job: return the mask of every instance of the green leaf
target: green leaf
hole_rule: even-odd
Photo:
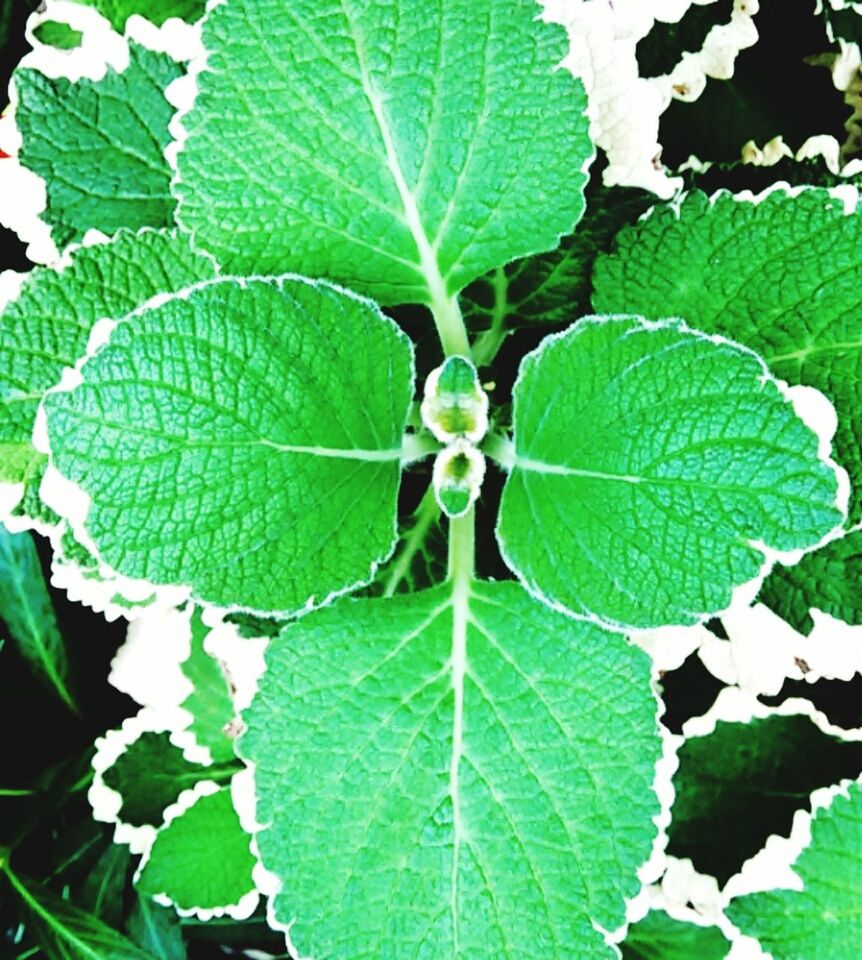
[[[554,248],[561,235],[571,232],[583,212],[584,168],[592,155],[583,86],[568,73],[554,69],[566,53],[566,38],[560,28],[540,23],[533,0],[438,0],[430,6],[399,0],[360,3],[355,0],[297,0],[274,10],[249,0],[214,7],[203,26],[208,69],[198,76],[199,98],[183,123],[189,134],[179,159],[179,216],[200,242],[234,272],[280,273],[287,269],[344,282],[386,304],[433,303],[444,310],[448,299],[476,277],[516,257]],[[248,76],[266,77],[250,87]]]
[[[250,850],[250,837],[242,828],[232,801],[230,788],[222,788],[196,799],[192,806],[160,830],[136,881],[138,892],[147,895],[165,897],[181,910],[217,910],[240,904],[242,900],[256,899],[252,870],[256,861]]]
[[[212,779],[216,771],[211,767],[189,762],[180,750],[171,743],[168,733],[142,733],[103,775],[104,783],[123,797],[118,819],[133,826],[162,825],[164,810],[176,801],[182,791],[191,788],[201,780]]]
[[[69,671],[65,645],[45,582],[35,545],[29,533],[11,534],[0,524],[0,616],[21,655],[32,667],[37,676],[51,686],[63,702],[76,714],[78,709],[69,687]]]
[[[167,128],[174,111],[164,96],[165,87],[183,73],[182,67],[167,56],[130,43],[130,64],[122,74],[110,70],[101,81],[52,79],[32,69],[21,69],[14,74],[19,101],[15,117],[23,139],[20,162],[46,180],[48,205],[43,217],[52,227],[52,237],[60,248],[82,237],[90,227],[111,234],[122,228],[167,227],[173,224],[174,203],[169,190],[171,171],[163,153],[171,138]]]
[[[178,918],[173,910],[163,907],[147,897],[138,896],[129,918],[128,925],[129,934],[136,944],[146,951],[153,960],[186,960],[187,954]]]
[[[718,928],[701,926],[677,920],[660,910],[651,910],[642,920],[630,927],[625,940],[621,945],[622,960],[724,960],[730,948],[730,943]]]
[[[38,406],[45,391],[59,382],[64,367],[71,367],[84,355],[90,331],[100,318],[118,319],[158,293],[174,291],[215,274],[211,260],[192,251],[188,238],[173,231],[157,232],[146,230],[136,234],[122,232],[109,244],[80,249],[72,255],[72,263],[62,271],[36,267],[24,282],[18,297],[7,305],[0,316],[0,475],[5,482],[23,482],[44,463],[44,457],[36,453],[30,442]]]
[[[839,418],[834,441],[837,459],[849,472],[852,485],[850,520],[855,523],[862,519],[862,380],[856,375],[862,352],[862,208],[848,214],[841,200],[822,189],[810,189],[792,194],[777,189],[755,203],[722,192],[711,198],[699,193],[688,196],[679,208],[659,207],[643,222],[618,234],[616,253],[596,263],[594,307],[601,312],[635,312],[651,318],[680,317],[695,328],[729,337],[758,351],[774,374],[790,383],[818,388],[833,402]]]
[[[65,22],[48,20],[39,24],[33,32],[36,39],[41,43],[63,50],[71,50],[80,46],[83,36],[82,32],[71,27]]]
[[[811,960],[822,957],[832,960],[853,960],[858,954],[858,945],[862,938],[862,785],[857,783],[849,786],[845,795],[838,793],[829,808],[817,810],[811,825],[811,842],[794,864],[794,871],[802,880],[804,890],[778,890],[750,895],[732,901],[727,911],[730,918],[744,933],[755,936],[775,960]]]
[[[214,763],[230,762],[234,757],[232,726],[237,718],[228,679],[220,663],[205,651],[204,643],[209,631],[202,621],[199,611],[194,612],[191,622],[190,656],[180,665],[182,672],[191,683],[194,689],[180,705],[194,717],[189,728],[198,744],[209,750]]]
[[[123,845],[110,843],[93,866],[83,882],[78,898],[78,905],[85,909],[90,913],[112,926],[120,926],[123,910],[123,897],[131,864],[131,856],[128,848]]]
[[[562,325],[589,311],[592,290],[591,277],[594,262],[598,254],[609,247],[613,237],[625,223],[646,210],[655,198],[644,191],[600,188],[586,190],[587,210],[575,233],[563,238],[557,249],[504,265],[478,279],[465,289],[460,299],[465,321],[473,328],[479,329],[500,326],[512,328],[534,324]]]
[[[729,606],[733,587],[758,577],[766,561],[757,541],[782,552],[813,545],[843,518],[836,506],[837,480],[833,468],[818,459],[818,438],[800,421],[756,356],[732,343],[715,342],[675,321],[651,324],[634,316],[584,319],[563,335],[549,338],[523,361],[514,392],[514,451],[499,514],[498,539],[510,566],[531,590],[578,615],[639,627],[692,623]]]
[[[37,884],[19,877],[6,868],[6,875],[18,895],[27,907],[29,916],[28,931],[39,944],[48,960],[152,960],[152,955],[141,950],[119,933],[96,918]]]
[[[744,723],[719,723],[711,735],[688,738],[679,751],[679,769],[674,779],[675,797],[668,851],[673,856],[690,859],[698,871],[715,876],[721,885],[741,868],[744,861],[758,852],[772,833],[788,836],[797,810],[808,809],[812,790],[835,783],[843,777],[857,776],[862,768],[862,744],[844,742],[821,732],[806,716],[775,716]]]
[[[797,630],[807,635],[815,626],[809,610],[816,608],[850,624],[862,625],[862,531],[856,530],[802,558],[801,562],[791,567],[776,565],[762,587],[759,600],[767,605]]]
[[[127,19],[134,14],[140,15],[159,27],[169,18],[176,17],[191,23],[196,22],[204,13],[206,4],[204,0],[73,0],[95,8],[110,21],[115,30],[121,33],[125,31]]]
[[[106,562],[121,573],[161,584],[188,584],[200,600],[264,611],[295,611],[366,581],[394,547],[402,441],[413,391],[412,352],[408,339],[371,304],[325,285],[299,281],[217,281],[134,315],[116,328],[110,342],[84,366],[85,383],[70,393],[54,393],[46,399],[51,447],[57,468],[93,497],[85,527]]]
[[[651,786],[660,749],[647,657],[620,637],[553,612],[512,583],[457,583],[393,599],[346,600],[289,624],[267,651],[268,666],[238,751],[255,765],[259,849],[264,866],[278,875],[283,887],[271,904],[278,922],[288,924],[297,954],[342,960],[485,957],[552,960],[614,956],[594,924],[613,930],[624,920],[624,899],[638,892],[637,867],[648,857],[655,832],[651,819],[659,807]]]

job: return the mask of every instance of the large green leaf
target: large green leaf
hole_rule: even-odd
[[[594,925],[613,930],[624,921],[625,899],[640,888],[634,871],[649,855],[658,803],[651,787],[660,747],[646,657],[620,637],[550,611],[513,582],[457,584],[390,599],[346,600],[289,625],[271,645],[259,695],[245,716],[249,729],[239,742],[240,753],[255,764],[259,849],[264,863],[284,884],[272,903],[278,921],[288,924],[297,954],[343,960],[492,957],[525,960],[594,960],[615,955]]]
[[[847,777],[856,777],[862,769],[862,744],[844,742],[821,732],[806,716],[774,716],[745,723],[719,723],[711,735],[688,738],[679,751],[679,769],[674,779],[675,797],[668,852],[676,857],[690,859],[698,871],[715,876],[722,885],[764,846],[770,834],[789,835],[796,811],[808,808],[811,791]]]
[[[724,960],[730,949],[730,943],[717,927],[707,927],[684,922],[673,918],[661,910],[651,910],[644,918],[630,928],[621,947],[623,960]]]
[[[111,243],[77,250],[72,256],[71,264],[61,271],[38,267],[26,278],[18,296],[0,313],[0,479],[18,483],[39,472],[44,458],[35,453],[31,441],[36,412],[45,391],[59,382],[64,367],[71,367],[84,355],[90,331],[100,318],[119,318],[159,293],[174,291],[215,274],[211,260],[192,252],[188,238],[173,231],[144,231],[137,234],[122,232]]]
[[[408,339],[371,304],[324,285],[298,281],[216,281],[132,316],[116,328],[109,344],[84,365],[84,384],[71,392],[51,394],[45,402],[54,463],[93,498],[85,524],[103,559],[120,573],[158,583],[189,585],[200,600],[266,611],[294,611],[369,579],[376,563],[386,558],[394,546],[402,442],[413,391],[412,354]]]
[[[166,56],[131,43],[129,67],[121,73],[110,70],[101,81],[52,79],[33,69],[17,70],[15,80],[19,101],[15,116],[23,138],[20,162],[46,180],[48,206],[42,217],[53,227],[53,238],[59,247],[83,236],[90,227],[111,234],[122,228],[165,227],[173,225],[174,202],[168,189],[172,173],[163,153],[171,138],[167,128],[174,110],[163,95],[167,85],[183,74],[182,67]]]
[[[82,910],[38,884],[19,877],[7,869],[6,876],[28,910],[27,932],[39,944],[48,960],[152,960],[152,955],[140,949],[132,942],[94,916]]]
[[[206,4],[205,0],[73,0],[95,8],[107,18],[118,32],[124,32],[128,18],[134,14],[140,15],[159,26],[173,16],[191,23],[195,22],[203,15]]]
[[[240,904],[244,899],[256,902],[252,872],[256,861],[250,850],[250,837],[242,828],[232,802],[230,788],[223,788],[198,797],[192,806],[160,830],[136,880],[137,889],[144,894],[166,898],[182,910],[217,910]]]
[[[816,608],[850,624],[862,625],[862,531],[857,530],[803,557],[800,563],[790,567],[776,565],[764,584],[759,598],[797,630],[808,635],[814,625],[810,610]]]
[[[642,627],[692,623],[729,605],[732,588],[758,576],[765,562],[759,542],[782,552],[813,545],[840,521],[835,470],[818,458],[818,438],[799,420],[756,356],[730,343],[716,342],[673,321],[651,324],[635,317],[583,319],[564,335],[551,338],[523,361],[514,392],[514,449],[501,505],[498,538],[509,564],[531,590],[579,615],[599,617],[605,621]]]
[[[36,548],[29,533],[11,534],[0,524],[0,621],[4,622],[21,655],[31,664],[37,675],[53,687],[57,694],[74,713],[78,709],[69,688],[66,648],[45,582]]]
[[[338,280],[387,304],[416,302],[442,305],[472,279],[519,256],[553,248],[583,214],[584,166],[592,154],[582,84],[555,68],[567,50],[563,31],[540,22],[534,0],[438,0],[426,5],[402,0],[295,0],[289,4],[238,0],[214,7],[203,28],[208,68],[198,76],[198,99],[183,123],[190,134],[179,159],[179,216],[205,249],[215,252],[228,269],[241,272],[297,272]]]
[[[802,879],[804,890],[778,890],[754,894],[732,901],[728,909],[729,918],[745,933],[756,937],[775,960],[812,960],[823,957],[832,960],[856,960],[862,939],[862,786],[858,783],[849,786],[846,795],[839,792],[827,809],[818,810],[811,824],[811,842],[794,864],[794,872]]]
[[[849,472],[854,489],[851,499],[851,521],[862,520],[862,379],[857,375],[862,353],[862,209],[848,214],[842,201],[824,189],[809,189],[793,194],[777,189],[755,203],[723,192],[711,198],[695,192],[678,207],[660,207],[637,226],[620,232],[615,253],[598,261],[594,275],[594,307],[601,312],[635,312],[650,318],[680,317],[697,329],[725,335],[758,351],[774,374],[789,382],[817,387],[832,400],[838,414],[835,454]]]

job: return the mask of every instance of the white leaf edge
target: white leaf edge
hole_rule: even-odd
[[[169,18],[159,29],[137,13],[128,19],[125,37],[114,31],[107,19],[92,7],[69,0],[46,0],[45,9],[32,14],[28,19],[25,31],[27,42],[34,48],[20,62],[19,67],[34,69],[53,79],[65,78],[72,82],[87,79],[99,82],[110,69],[122,74],[130,62],[129,41],[133,41],[152,51],[165,53],[178,62],[191,60],[200,50],[200,24],[189,25],[176,18]],[[0,148],[10,157],[0,159],[0,194],[4,199],[0,207],[0,224],[15,233],[27,246],[27,257],[36,264],[55,265],[64,259],[52,238],[52,228],[42,217],[48,205],[45,180],[20,164],[18,159],[22,138],[15,121],[18,99],[14,78],[9,87],[9,109],[0,120]],[[39,23],[57,19],[83,34],[80,47],[69,51],[60,50],[40,43],[33,34]]]
[[[399,543],[398,512],[393,510],[391,545],[387,555],[371,563],[368,575],[319,599],[313,594],[300,609],[262,610],[236,603],[224,605],[201,600],[193,596],[193,586],[186,584],[159,584],[141,579],[125,577],[103,561],[95,543],[86,530],[86,522],[92,500],[83,488],[67,478],[54,466],[50,446],[44,397],[57,393],[70,392],[85,382],[84,367],[109,342],[113,332],[119,325],[159,307],[168,301],[185,300],[198,291],[223,284],[234,284],[244,289],[251,283],[263,283],[281,288],[286,283],[296,283],[337,293],[370,309],[409,351],[411,383],[415,386],[416,376],[415,353],[412,341],[390,317],[372,300],[326,280],[311,279],[291,272],[275,276],[237,276],[221,275],[192,284],[178,291],[157,294],[123,317],[115,319],[102,318],[91,329],[86,350],[72,368],[65,368],[59,383],[45,392],[37,412],[33,435],[33,447],[50,458],[39,490],[40,498],[66,522],[74,537],[99,562],[101,578],[134,592],[145,589],[147,596],[154,594],[159,605],[177,606],[191,598],[199,608],[230,613],[244,613],[267,618],[294,618],[327,606],[338,599],[372,583],[378,571],[393,555]],[[408,408],[402,433],[406,431],[409,420]],[[123,606],[117,615],[127,615]]]
[[[648,34],[656,22],[678,22],[693,4],[707,5],[717,0],[591,0],[541,0],[544,19],[567,27],[571,48],[564,65],[583,80],[588,93],[592,138],[607,154],[608,164],[603,176],[605,185],[638,186],[668,200],[682,187],[682,177],[670,177],[660,162],[661,146],[658,140],[660,118],[674,98],[694,102],[704,90],[708,77],[725,79],[731,76],[738,52],[756,43],[758,36],[753,17],[759,9],[759,0],[735,0],[730,22],[712,27],[700,51],[684,54],[669,75],[652,78],[640,77],[636,54],[637,42]]]
[[[234,783],[238,774],[233,777],[230,786],[226,787],[213,781],[203,780],[181,793],[175,802],[165,809],[163,824],[155,833],[151,842],[145,850],[134,875],[133,882],[137,884],[150,857],[155,842],[160,834],[192,808],[202,798],[230,788],[235,810],[236,806]],[[153,895],[152,899],[164,906],[173,908],[178,915],[184,917],[194,917],[204,922],[227,916],[235,920],[244,920],[251,916],[256,909],[260,900],[260,891],[253,885],[250,890],[239,898],[235,903],[215,905],[207,907],[199,906],[184,908],[178,906],[167,893],[163,892]]]
[[[679,317],[653,321],[631,313],[585,316],[564,330],[545,337],[539,346],[522,358],[513,392],[517,390],[527,366],[537,362],[543,353],[559,340],[572,336],[589,324],[601,325],[623,320],[640,321],[639,331],[652,332],[670,328],[717,345],[727,345],[756,360],[761,369],[761,383],[773,383],[794,412],[817,438],[819,460],[833,471],[837,481],[835,507],[846,520],[850,493],[849,475],[832,457],[832,440],[837,424],[837,416],[830,400],[814,388],[791,386],[771,373],[760,355],[746,346],[717,334],[707,334],[691,327]],[[761,541],[748,541],[748,546],[762,553],[761,570],[754,578],[732,587],[728,604],[723,610],[687,613],[697,622],[647,630],[599,616],[596,612],[577,613],[547,596],[538,585],[525,577],[511,557],[507,544],[500,532],[500,510],[495,525],[495,535],[503,560],[525,589],[534,597],[552,609],[573,619],[586,621],[603,629],[626,633],[636,639],[648,635],[643,648],[666,656],[669,652],[656,639],[664,630],[695,627],[714,617],[724,617],[728,611],[750,606],[775,564],[795,565],[804,556],[843,536],[843,520],[816,543],[805,548],[785,551],[778,550]],[[677,657],[688,642],[692,642],[695,635],[663,634]],[[498,463],[508,474],[514,464]]]

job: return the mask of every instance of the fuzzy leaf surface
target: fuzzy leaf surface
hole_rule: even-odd
[[[85,525],[106,563],[121,573],[155,583],[188,584],[200,600],[261,611],[294,611],[370,579],[375,565],[389,555],[394,545],[402,441],[413,391],[412,349],[406,337],[372,305],[328,286],[297,280],[225,280],[208,284],[132,316],[116,328],[109,343],[84,366],[84,385],[46,398],[50,439],[55,465],[93,498]]]
[[[584,164],[592,156],[583,86],[568,73],[554,70],[567,51],[562,30],[539,22],[533,0],[438,0],[421,6],[407,0],[298,0],[287,5],[274,0],[238,0],[214,8],[203,27],[209,68],[199,76],[199,99],[183,122],[190,135],[180,156],[179,218],[229,271],[279,274],[288,269],[341,282],[386,304],[440,302],[485,272],[518,257],[555,247],[561,235],[571,232],[583,212]]]
[[[775,375],[792,384],[803,384],[819,389],[833,402],[839,419],[834,441],[836,458],[849,472],[852,485],[850,521],[862,520],[862,329],[862,207],[848,214],[842,201],[823,189],[806,189],[794,196],[777,189],[755,204],[722,192],[711,198],[696,192],[685,199],[677,213],[670,207],[659,207],[645,220],[619,233],[615,253],[598,261],[594,275],[594,308],[600,312],[635,312],[652,319],[680,317],[694,328],[728,337],[757,351]]]
[[[553,612],[512,582],[452,584],[393,598],[343,601],[288,625],[268,650],[268,666],[238,751],[256,764],[258,843],[264,865],[284,882],[272,905],[281,923],[297,918],[290,934],[299,954],[342,960],[399,960],[405,956],[465,958],[494,956],[511,960],[593,960],[614,955],[592,923],[611,929],[623,921],[625,897],[637,891],[636,868],[649,854],[658,804],[651,787],[660,746],[646,658],[621,637]]]
[[[14,75],[19,101],[15,119],[23,138],[20,162],[46,180],[48,204],[43,218],[53,227],[52,236],[60,249],[71,241],[81,239],[88,229],[96,228],[110,235],[122,228],[169,227],[174,223],[174,202],[169,189],[171,171],[163,153],[171,138],[167,128],[174,109],[163,96],[166,86],[183,74],[182,67],[164,54],[154,53],[132,42],[129,67],[120,74],[110,69],[101,81],[52,79],[33,69],[21,69]]]
[[[152,896],[163,893],[180,909],[212,909],[236,904],[253,889],[252,870],[256,861],[250,850],[250,837],[242,828],[232,802],[230,788],[223,788],[211,794],[198,798],[193,806],[160,830],[136,883],[139,893]]]
[[[8,482],[22,482],[38,472],[43,458],[32,448],[31,440],[37,408],[45,391],[57,384],[65,367],[71,367],[85,354],[89,333],[100,318],[119,319],[158,293],[172,292],[215,274],[211,260],[192,252],[187,237],[172,231],[144,231],[138,234],[122,232],[110,243],[77,250],[70,265],[61,271],[38,267],[26,278],[18,296],[6,306],[0,315],[0,477]]]
[[[19,652],[39,677],[52,687],[63,702],[75,713],[78,709],[70,690],[68,678],[69,673],[65,642],[59,627],[32,536],[28,533],[13,534],[0,524],[0,618],[14,641]]]
[[[855,783],[848,788],[847,795],[838,794],[828,808],[818,810],[811,825],[811,843],[802,853],[793,868],[804,884],[804,891],[778,890],[754,894],[732,901],[727,911],[730,918],[744,933],[755,936],[775,960],[810,960],[815,957],[828,957],[837,960],[851,960],[858,952],[858,945],[862,940],[862,811],[862,785]]]
[[[514,460],[501,503],[498,538],[509,565],[530,589],[575,613],[623,625],[643,627],[691,623],[728,606],[733,587],[759,575],[765,559],[755,540],[784,551],[813,545],[840,522],[835,470],[818,458],[818,438],[797,417],[756,356],[730,343],[716,343],[674,321],[651,325],[636,317],[583,319],[563,335],[549,339],[523,361],[514,390]]]
[[[814,607],[850,624],[862,625],[862,531],[856,530],[803,557],[799,563],[789,568],[778,564],[764,583],[759,598],[798,631],[809,634],[814,625],[810,611]]]

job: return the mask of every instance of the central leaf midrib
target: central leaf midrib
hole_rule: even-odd
[[[386,156],[386,166],[391,176],[404,211],[405,222],[416,246],[419,257],[419,270],[425,280],[432,302],[443,302],[447,297],[446,285],[440,271],[436,255],[424,226],[415,197],[407,184],[393,134],[380,97],[373,84],[368,66],[363,40],[350,15],[345,0],[341,0],[342,9],[356,53],[361,86],[371,109],[382,140]]]

